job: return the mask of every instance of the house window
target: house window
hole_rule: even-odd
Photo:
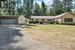
[[[64,21],[67,22],[73,22],[73,18],[65,18]]]
[[[45,21],[43,18],[42,21]]]

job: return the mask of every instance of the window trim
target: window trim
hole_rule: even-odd
[[[73,18],[64,18],[64,22],[73,22]]]

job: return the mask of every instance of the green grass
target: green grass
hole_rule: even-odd
[[[29,25],[30,28],[28,29],[32,29],[32,28],[36,29],[37,28],[42,30],[43,31],[56,31],[59,32],[57,31],[61,32],[60,31],[65,33],[66,32],[71,33],[75,33],[75,26],[73,25],[42,25],[37,24],[33,25]]]

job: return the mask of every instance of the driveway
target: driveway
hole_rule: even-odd
[[[46,42],[44,42],[38,39],[35,40],[36,39],[31,37],[31,35],[27,33],[26,32],[23,28],[22,26],[19,26],[19,25],[0,25],[0,50],[71,50],[71,47],[68,44],[67,46],[64,46],[65,48],[63,48],[63,45],[62,48],[58,48],[59,43],[57,42],[57,43],[55,43],[52,40],[51,43],[49,43],[49,41]],[[42,37],[42,35],[40,35]],[[24,26],[25,29],[25,26]],[[42,40],[44,37],[43,37]],[[49,43],[49,46],[48,43]],[[50,44],[52,44],[50,45]],[[33,35],[34,36],[34,35]],[[59,42],[60,42],[60,41]],[[75,49],[74,49],[75,50]]]
[[[47,47],[41,43],[32,39],[27,33],[24,33],[26,32],[22,29],[24,28],[18,25],[0,25],[0,50],[51,50],[49,49],[51,48]]]
[[[23,36],[20,32],[22,28],[20,26],[16,25],[0,25],[0,50],[22,50],[22,46],[21,48],[22,44],[22,36]]]

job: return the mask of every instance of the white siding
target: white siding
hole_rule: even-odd
[[[26,18],[23,16],[19,16],[18,20],[18,24],[25,24]]]
[[[75,23],[75,18],[73,18],[73,23]]]

